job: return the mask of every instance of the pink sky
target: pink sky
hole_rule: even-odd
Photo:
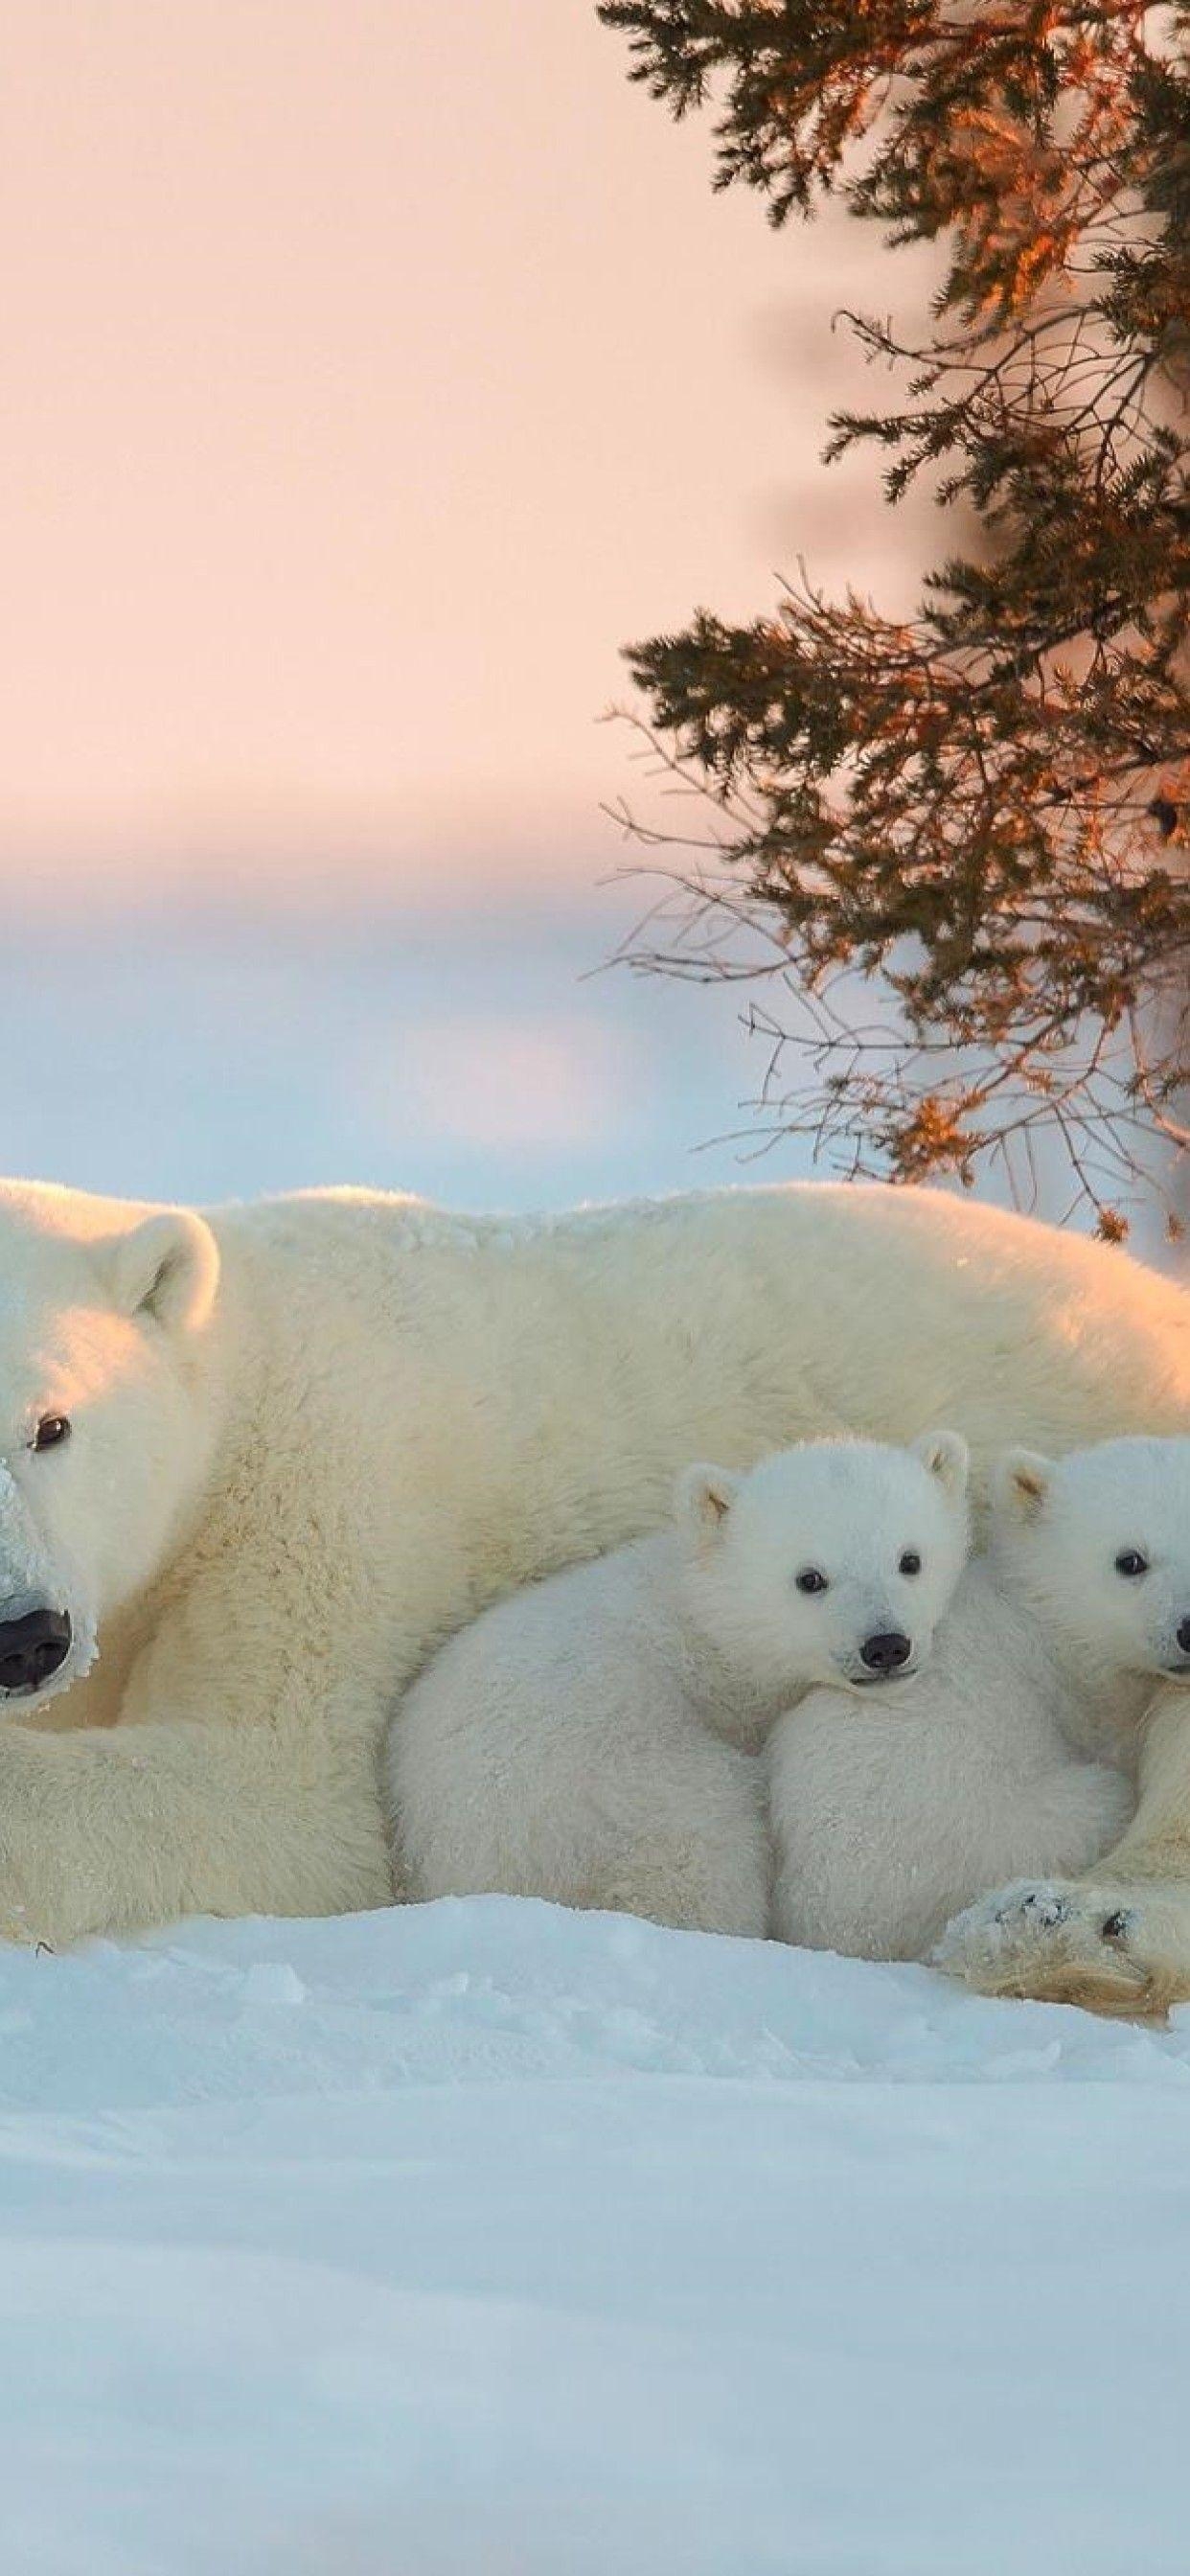
[[[0,827],[6,873],[87,871],[119,886],[198,872],[215,884],[321,871],[329,852],[346,876],[409,884],[423,862],[587,878],[620,855],[597,807],[627,783],[626,744],[593,721],[621,685],[616,646],[707,602],[731,611],[762,607],[797,554],[889,593],[896,557],[869,465],[819,481],[814,447],[845,363],[830,307],[867,291],[873,245],[834,230],[773,236],[754,197],[711,197],[706,127],[679,130],[625,78],[625,46],[598,27],[590,0],[242,0],[214,11],[185,0],[0,0],[4,95],[0,196],[5,248],[4,443],[0,527],[9,646],[0,718]]]

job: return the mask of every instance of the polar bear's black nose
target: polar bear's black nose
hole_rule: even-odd
[[[1177,1643],[1181,1651],[1190,1655],[1190,1616],[1181,1621],[1177,1631]]]
[[[881,1632],[868,1637],[861,1647],[861,1660],[873,1672],[886,1675],[897,1670],[907,1662],[912,1651],[910,1638],[899,1632]]]
[[[62,1665],[70,1649],[72,1633],[69,1615],[43,1607],[0,1624],[0,1690],[8,1695],[29,1694],[41,1688]]]

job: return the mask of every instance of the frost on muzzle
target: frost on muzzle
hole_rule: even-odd
[[[94,1617],[74,1576],[48,1550],[11,1471],[0,1463],[0,1703],[15,1699],[43,1701],[79,1679],[93,1663],[98,1646]]]

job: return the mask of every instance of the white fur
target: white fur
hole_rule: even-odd
[[[943,1194],[830,1186],[733,1192],[533,1222],[464,1221],[373,1192],[316,1193],[198,1217],[29,1184],[0,1185],[0,1450],[53,1572],[99,1635],[97,1666],[49,1704],[14,1702],[0,1734],[0,1922],[54,1941],[193,1912],[328,1911],[384,1902],[392,1887],[378,1785],[379,1744],[391,1699],[442,1640],[504,1592],[657,1527],[682,1460],[705,1454],[738,1469],[797,1437],[855,1431],[902,1443],[930,1422],[953,1421],[969,1441],[977,1471],[1010,1439],[1055,1452],[1114,1433],[1190,1429],[1190,1305],[1182,1291],[1111,1250]],[[1181,1722],[1152,1730],[1126,1870],[1190,1879],[1190,1741]],[[1190,1962],[1170,1908],[1144,1915],[1144,1975],[1173,1985]],[[29,1454],[30,1418],[53,1405],[74,1417],[69,1446]],[[26,1579],[0,1546],[0,1604]],[[1109,1973],[1131,2001],[1137,1979],[1113,1952]]]
[[[1087,1868],[1117,1838],[1133,1810],[1139,1720],[1159,1681],[1190,1678],[1190,1619],[1190,1440],[1132,1439],[1099,1444],[1054,1463],[1020,1450],[1007,1456],[995,1478],[989,1556],[972,1565],[938,1634],[930,1667],[914,1681],[893,1686],[875,1711],[856,1710],[835,1691],[816,1692],[776,1727],[768,1754],[771,1814],[776,1847],[775,1920],[784,1939],[876,1956],[926,1956],[952,1914],[1001,1879]],[[1116,1568],[1130,1553],[1144,1558],[1147,1570],[1130,1578]]]
[[[914,1453],[858,1441],[803,1445],[776,1454],[742,1477],[710,1466],[687,1469],[679,1481],[674,1528],[524,1590],[493,1608],[444,1647],[396,1710],[387,1755],[388,1794],[404,1881],[420,1897],[498,1890],[641,1912],[671,1923],[760,1935],[767,1926],[767,1847],[755,1764],[746,1759],[783,1707],[815,1680],[834,1678],[855,1695],[879,1679],[864,1663],[864,1642],[896,1631],[921,1658],[966,1554],[966,1449],[952,1435],[936,1435]],[[915,1550],[921,1570],[903,1574],[899,1559]]]

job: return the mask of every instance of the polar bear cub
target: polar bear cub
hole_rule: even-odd
[[[966,1448],[955,1434],[936,1433],[910,1451],[857,1440],[802,1444],[771,1456],[746,1476],[697,1465],[681,1476],[670,1528],[509,1596],[448,1642],[397,1706],[387,1742],[386,1783],[400,1886],[418,1898],[496,1890],[642,1914],[667,1923],[759,1936],[768,1929],[770,1867],[759,1764],[751,1757],[779,1713],[815,1682],[873,1694],[920,1666],[967,1555]]]
[[[1115,1840],[1131,1817],[1140,1720],[1158,1682],[1190,1677],[1190,1439],[1128,1438],[1076,1451],[1055,1463],[1022,1449],[1007,1454],[994,1473],[988,1553],[971,1561],[937,1637],[928,1670],[887,1693],[877,1715],[830,1691],[815,1691],[775,1727],[767,1755],[775,1864],[775,1926],[785,1940],[873,1956],[926,1956],[953,1914],[1004,1881],[1088,1868]]]

